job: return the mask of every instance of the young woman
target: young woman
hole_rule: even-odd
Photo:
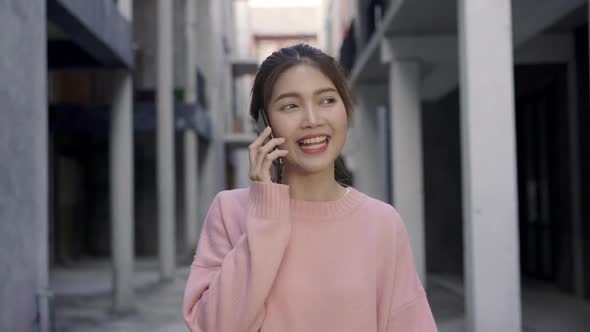
[[[191,330],[202,332],[348,331],[353,332],[426,332],[437,331],[423,287],[416,272],[406,231],[400,217],[392,206],[369,197],[353,188],[340,185],[335,178],[335,161],[345,144],[352,107],[351,95],[340,66],[334,59],[311,46],[301,44],[276,51],[261,64],[253,86],[250,113],[256,120],[260,109],[266,114],[271,123],[249,147],[251,184],[249,188],[221,192],[214,198],[208,213],[185,290],[184,301],[184,319]],[[274,159],[284,159],[284,184],[273,183],[270,172]],[[265,142],[272,131],[275,138]]]

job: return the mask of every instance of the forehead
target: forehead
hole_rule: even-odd
[[[272,94],[273,98],[283,93],[298,93],[303,95],[307,94],[311,94],[318,89],[330,87],[335,88],[334,83],[316,66],[308,64],[299,64],[289,68],[280,74],[272,89]]]

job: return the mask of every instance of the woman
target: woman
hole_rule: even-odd
[[[335,162],[345,143],[352,105],[351,95],[340,66],[334,59],[310,46],[301,44],[276,51],[261,64],[253,86],[250,113],[256,120],[259,110],[265,111],[270,124],[249,147],[251,184],[249,188],[221,192],[214,199],[209,210],[185,290],[184,301],[184,318],[191,331],[216,332],[267,331],[297,331],[380,332],[437,331],[422,285],[416,272],[406,230],[398,214],[392,206],[371,198],[353,188],[341,186],[335,179]],[[284,160],[284,184],[272,183],[270,170],[273,162],[279,158]],[[272,131],[275,138],[265,142]]]

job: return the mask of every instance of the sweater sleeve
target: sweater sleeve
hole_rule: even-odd
[[[236,243],[232,244],[228,235],[228,225],[238,225],[238,220],[224,220],[233,214],[225,212],[233,206],[225,206],[218,193],[208,212],[184,293],[183,315],[188,328],[194,332],[217,332],[258,331],[265,316],[265,300],[273,283],[289,240],[291,228],[289,217],[289,188],[285,185],[255,182],[251,184],[250,189],[245,231]]]
[[[396,248],[394,268],[394,282],[392,298],[392,304],[387,324],[387,332],[395,332],[399,331],[412,332],[436,332],[437,328],[423,287],[416,271],[415,265],[407,233],[402,222],[400,222],[400,228],[397,233],[396,238]]]

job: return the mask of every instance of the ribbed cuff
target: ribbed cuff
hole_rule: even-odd
[[[249,195],[250,213],[258,217],[271,218],[286,219],[289,215],[290,205],[289,186],[287,185],[273,183],[255,182],[250,183]]]

